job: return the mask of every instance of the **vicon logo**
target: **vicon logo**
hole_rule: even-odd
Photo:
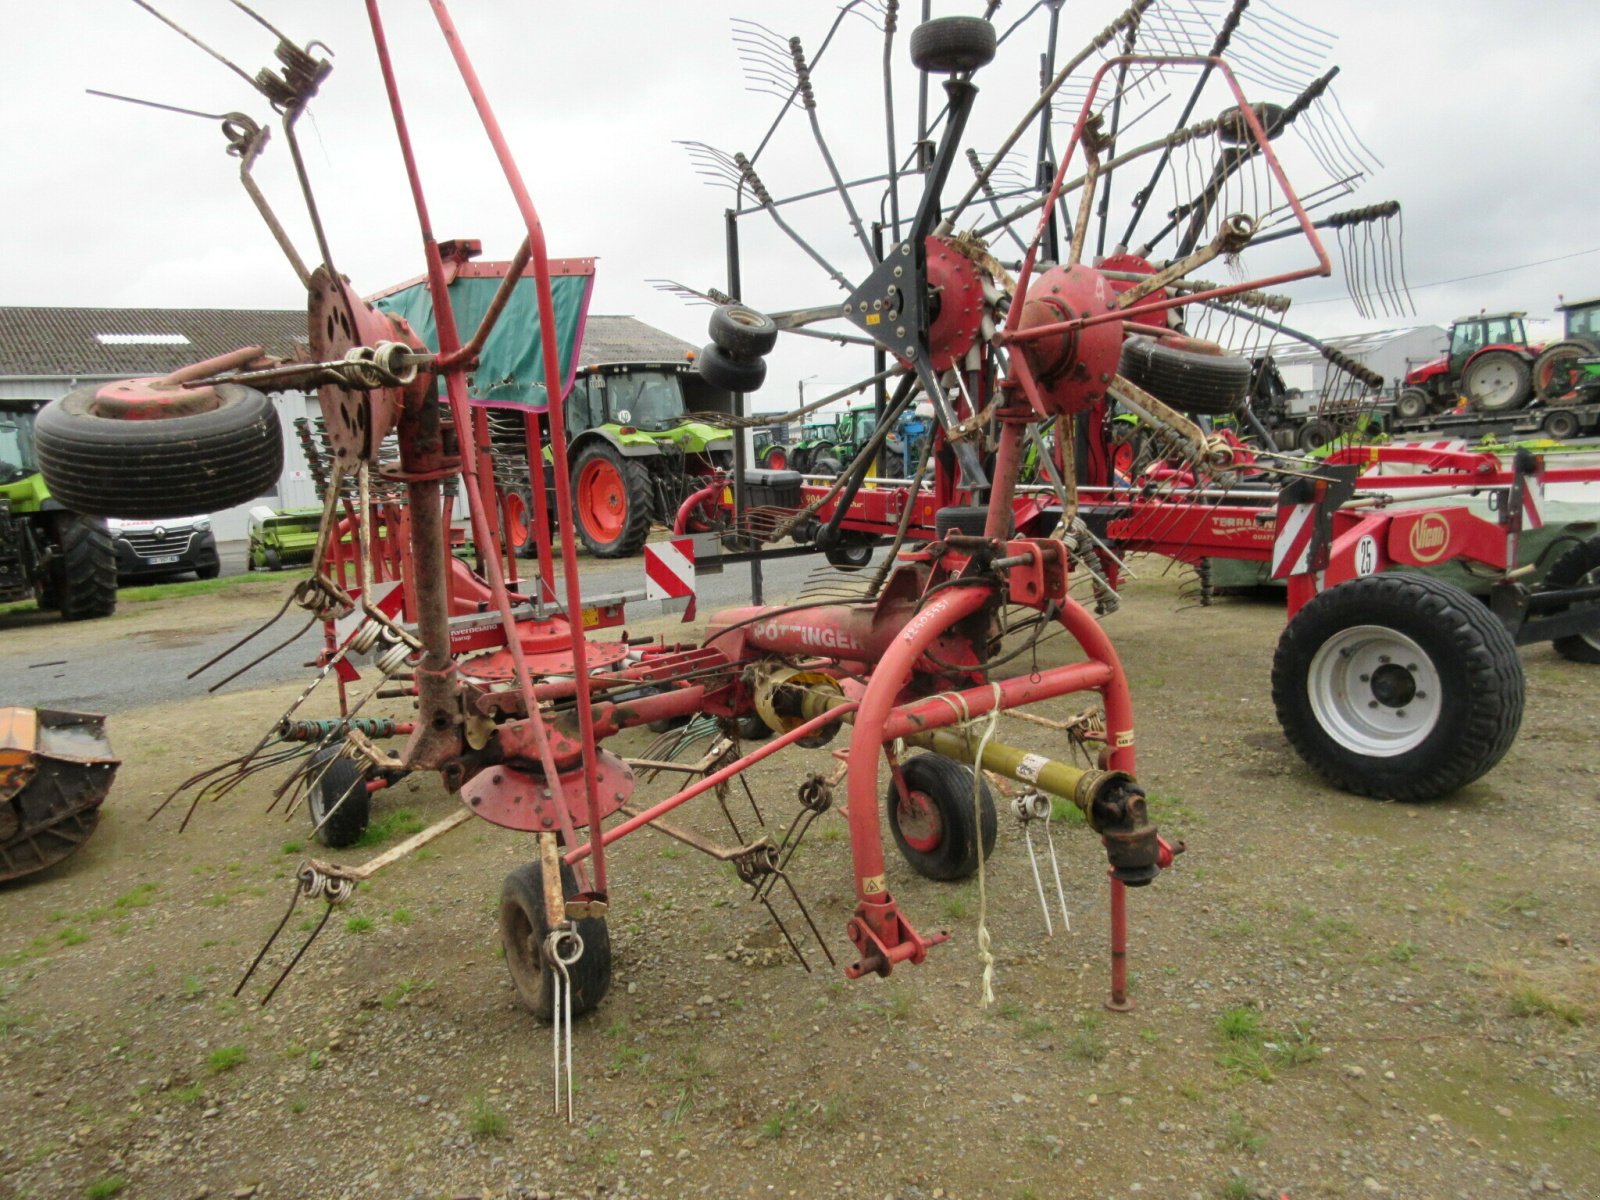
[[[1442,558],[1448,548],[1450,537],[1450,527],[1443,517],[1435,513],[1429,513],[1421,516],[1412,526],[1409,533],[1408,543],[1411,554],[1420,564],[1430,564]]]

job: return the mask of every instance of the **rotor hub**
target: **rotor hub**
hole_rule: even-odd
[[[1111,284],[1098,270],[1081,264],[1049,267],[1033,280],[1024,302],[1018,332],[1057,326],[1065,327],[1050,334],[1015,342],[1035,375],[1042,401],[1052,415],[1072,415],[1086,411],[1103,402],[1107,387],[1116,373],[1123,340],[1122,323],[1112,319],[1088,326],[1082,322],[1115,311],[1116,292]]]

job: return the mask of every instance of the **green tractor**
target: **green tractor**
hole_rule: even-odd
[[[107,521],[70,512],[52,498],[38,469],[33,440],[34,416],[48,401],[0,399],[0,603],[33,598],[41,609],[58,611],[66,621],[108,616],[116,610],[117,556]]]
[[[805,474],[836,475],[843,469],[837,450],[837,426],[835,422],[805,423],[801,429],[800,439],[788,449],[788,468]]]
[[[689,361],[600,364],[580,370],[565,405],[569,465],[577,535],[590,552],[600,558],[628,557],[641,549],[653,522],[671,525],[682,503],[720,472],[731,472],[734,460],[733,437],[727,429],[690,419],[688,412],[728,411],[729,395],[703,381]],[[696,533],[717,527],[721,506],[710,503],[689,525]],[[550,512],[554,513],[553,469],[547,447],[544,466]]]

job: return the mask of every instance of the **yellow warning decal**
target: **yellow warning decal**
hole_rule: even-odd
[[[1135,738],[1134,731],[1130,729],[1118,733],[1115,740],[1115,746],[1118,748],[1132,747],[1135,743]]]
[[[881,875],[865,878],[862,882],[862,889],[865,895],[875,895],[887,893],[886,877]]]
[[[875,325],[881,323],[881,314],[875,313],[865,315],[865,321],[867,325]]]

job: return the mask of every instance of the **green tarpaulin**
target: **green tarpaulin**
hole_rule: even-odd
[[[473,400],[498,406],[545,409],[548,405],[535,283],[533,277],[521,277],[479,356],[478,367],[468,376],[468,391]],[[577,363],[579,344],[590,293],[592,275],[560,275],[551,279],[563,395],[571,388]],[[415,283],[373,301],[377,308],[405,318],[429,349],[438,350],[438,336],[431,295],[425,282]],[[458,333],[463,343],[473,335],[502,281],[492,277],[457,277],[448,288]]]

